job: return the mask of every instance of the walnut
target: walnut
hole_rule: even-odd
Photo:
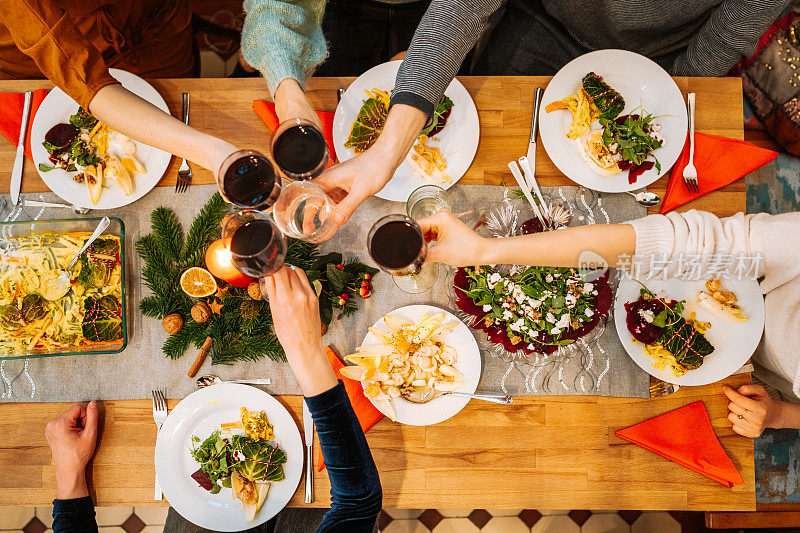
[[[162,325],[165,331],[170,335],[178,333],[182,328],[184,320],[182,316],[178,313],[174,313],[166,316],[162,319]]]
[[[247,292],[248,296],[254,300],[258,301],[263,300],[263,296],[260,289],[259,282],[257,281],[252,281],[247,287]]]
[[[520,343],[522,341],[522,337],[518,336],[519,335],[515,335],[510,338],[510,340],[512,345],[516,345]]]
[[[193,320],[198,323],[204,323],[208,321],[212,313],[211,309],[207,303],[199,301],[191,309],[191,315]]]
[[[484,318],[484,322],[486,327],[492,326],[494,324],[494,320],[492,317],[488,317],[488,316]]]

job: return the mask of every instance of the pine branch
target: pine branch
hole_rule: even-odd
[[[154,296],[148,296],[143,298],[140,302],[139,307],[141,313],[145,316],[156,318],[163,318],[162,310],[159,299]]]
[[[218,193],[215,193],[201,210],[190,226],[184,245],[182,255],[186,266],[201,266],[206,249],[219,233],[220,229],[219,225],[228,210],[228,206]]]
[[[177,333],[172,335],[165,341],[162,349],[165,355],[172,359],[176,359],[182,356],[196,338],[200,337],[205,338],[202,334],[205,325],[190,320],[185,322],[183,328]]]
[[[184,238],[183,229],[174,211],[165,207],[159,207],[152,212],[151,217],[151,224],[153,231],[154,240],[164,255],[170,262],[179,262],[184,244]]]

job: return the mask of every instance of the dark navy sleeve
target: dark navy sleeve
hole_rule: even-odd
[[[96,522],[94,505],[90,496],[80,498],[63,500],[55,499],[53,502],[53,522],[52,529],[54,533],[98,533],[98,527]]]
[[[382,504],[382,491],[378,472],[370,452],[367,441],[351,405],[341,380],[336,386],[318,395],[306,399],[316,427],[331,485],[332,507],[324,516],[318,532],[325,532],[372,533]]]

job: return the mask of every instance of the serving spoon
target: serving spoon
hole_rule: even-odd
[[[221,379],[218,375],[207,374],[196,379],[198,388],[201,388],[224,383],[238,383],[258,385],[271,385],[271,378],[259,379],[226,380]]]
[[[637,202],[641,205],[649,207],[654,206],[661,202],[661,199],[659,195],[653,192],[647,191],[643,191],[636,193],[625,191],[628,194],[634,197]]]
[[[71,287],[71,271],[78,259],[92,244],[110,225],[110,219],[107,217],[103,217],[95,230],[87,240],[69,264],[66,269],[59,269],[57,275],[45,282],[44,287],[43,295],[47,300],[54,301],[64,297],[69,291]]]
[[[478,394],[469,393],[454,391],[444,392],[433,389],[429,389],[423,392],[415,393],[401,392],[401,397],[406,400],[412,403],[423,404],[432,400],[436,397],[450,395],[466,397],[495,403],[507,405],[513,403],[513,397],[509,395],[500,395]]]

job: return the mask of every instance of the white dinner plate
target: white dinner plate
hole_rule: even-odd
[[[437,307],[426,305],[409,305],[387,313],[415,323],[425,313],[432,316],[441,312],[445,313],[443,324],[455,321],[459,323],[446,338],[445,343],[454,348],[457,354],[457,361],[453,366],[464,375],[462,386],[455,390],[474,394],[480,378],[482,367],[481,355],[476,341],[472,333],[464,323],[448,311]],[[391,399],[391,405],[395,413],[397,422],[409,425],[422,426],[432,425],[448,419],[465,407],[470,398],[465,397],[449,395],[436,397],[425,404],[413,403],[401,398]],[[372,334],[368,332],[361,346],[372,346],[380,343]],[[372,326],[382,329],[389,330],[382,318]],[[387,416],[389,415],[381,406],[374,402],[372,404]]]
[[[764,300],[758,283],[754,280],[723,279],[722,284],[724,290],[732,291],[738,298],[737,305],[741,305],[749,319],[744,322],[733,322],[697,307],[696,300],[697,293],[704,289],[705,280],[689,281],[674,278],[665,280],[648,280],[642,282],[653,292],[666,300],[686,300],[684,317],[695,311],[698,320],[711,323],[711,327],[704,335],[714,347],[714,351],[704,359],[703,365],[676,378],[671,368],[660,370],[653,367],[654,360],[646,354],[642,344],[635,341],[627,328],[624,304],[639,300],[641,285],[627,276],[619,284],[615,300],[614,317],[617,331],[623,346],[634,361],[649,374],[669,383],[693,386],[714,383],[731,375],[744,365],[752,355],[759,343],[764,327]]]
[[[454,79],[444,92],[454,103],[451,113],[443,130],[430,140],[429,145],[439,147],[447,164],[446,172],[451,178],[450,183],[435,183],[446,190],[457,182],[466,172],[472,163],[478,146],[480,131],[478,115],[474,102],[465,88],[458,80]],[[347,88],[336,109],[333,125],[333,136],[336,153],[340,163],[355,156],[353,149],[343,147],[350,134],[351,127],[362,105],[367,98],[365,90],[379,89],[391,93],[401,61],[392,61],[375,66],[360,76]],[[396,170],[393,177],[376,196],[387,200],[405,202],[413,190],[430,182],[419,175],[406,160]]]
[[[626,192],[648,186],[670,170],[682,151],[687,135],[687,115],[686,106],[680,90],[668,73],[652,60],[630,51],[610,49],[591,52],[578,57],[567,64],[552,78],[543,95],[539,123],[542,142],[549,157],[562,173],[577,183],[591,189],[604,192]],[[661,172],[654,167],[640,175],[632,185],[628,183],[628,170],[613,176],[599,175],[585,164],[575,140],[568,139],[565,134],[571,122],[571,113],[563,109],[546,113],[543,107],[577,92],[581,85],[582,78],[591,71],[601,76],[607,84],[621,94],[626,103],[622,115],[638,111],[640,107],[657,118],[652,122],[660,125],[665,144],[651,154],[648,159],[657,158],[661,165]],[[599,127],[596,121],[592,128]]]
[[[133,175],[133,193],[128,197],[115,183],[107,183],[97,204],[93,205],[90,201],[86,185],[72,180],[73,173],[58,168],[47,172],[39,171],[41,178],[52,191],[68,203],[99,210],[117,208],[131,203],[142,197],[155,187],[165,172],[172,156],[167,152],[134,140],[136,147],[135,157],[145,166],[146,173]],[[34,162],[38,170],[39,164],[51,165],[48,153],[42,144],[48,131],[57,123],[69,123],[69,117],[77,112],[79,104],[57,87],[50,91],[43,101],[36,114],[31,127],[31,149]],[[109,69],[110,74],[115,78],[127,89],[170,115],[170,112],[162,96],[145,80],[131,73],[116,69]]]
[[[182,400],[169,414],[158,435],[155,454],[156,473],[166,499],[181,516],[198,526],[217,531],[241,531],[264,523],[285,507],[297,489],[303,471],[304,449],[296,423],[284,406],[266,392],[248,385],[226,383],[199,389]],[[239,421],[241,406],[253,411],[265,411],[269,422],[273,424],[274,442],[286,453],[287,461],[284,465],[285,480],[272,484],[265,502],[252,522],[247,522],[239,500],[233,499],[231,489],[224,488],[217,494],[212,494],[201,487],[191,476],[200,466],[189,453],[190,439],[194,435],[203,440],[220,427],[221,423]]]

